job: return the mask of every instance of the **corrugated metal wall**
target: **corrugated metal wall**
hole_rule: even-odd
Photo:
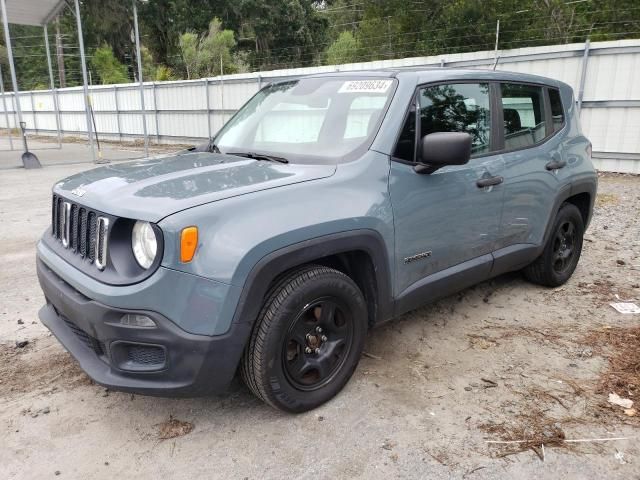
[[[640,40],[546,46],[500,51],[497,69],[536,74],[558,79],[571,85],[582,104],[581,120],[585,133],[592,140],[596,166],[601,170],[640,173]],[[495,62],[493,50],[470,53],[388,60],[333,66],[313,67],[234,75],[189,81],[145,83],[145,98],[147,128],[152,141],[167,143],[180,143],[202,141],[215,133],[233,113],[264,84],[275,79],[314,73],[391,67],[428,66],[491,68]],[[120,140],[138,138],[143,134],[139,87],[135,84],[90,87],[90,94],[100,137]],[[20,105],[29,131],[38,134],[55,134],[57,125],[52,91],[20,92]],[[63,134],[75,135],[87,132],[82,87],[57,90],[60,128]],[[5,97],[11,127],[15,127],[15,96],[8,92]],[[7,126],[4,111],[0,115],[0,128]]]

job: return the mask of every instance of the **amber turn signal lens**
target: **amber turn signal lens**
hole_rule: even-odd
[[[198,231],[197,227],[193,226],[184,228],[181,233],[180,252],[180,258],[181,262],[186,263],[190,262],[193,258],[197,247],[198,241]]]

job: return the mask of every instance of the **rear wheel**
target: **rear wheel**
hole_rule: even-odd
[[[285,277],[274,286],[266,298],[242,361],[242,377],[254,394],[274,407],[291,412],[301,412],[309,410],[329,400],[339,392],[348,381],[356,367],[362,352],[367,329],[367,312],[365,300],[357,285],[347,276],[336,270],[321,266],[312,265],[295,271]]]
[[[554,287],[562,285],[572,276],[580,257],[583,243],[584,223],[579,209],[574,204],[564,203],[559,210],[550,236],[540,257],[524,269],[524,275],[528,280],[545,286]]]

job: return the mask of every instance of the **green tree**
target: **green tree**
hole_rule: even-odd
[[[239,69],[235,62],[231,51],[236,45],[233,31],[226,29],[222,29],[222,23],[217,17],[210,22],[208,32],[201,37],[191,32],[184,33],[180,38],[180,46],[186,74],[188,79],[199,78],[213,75],[236,73]]]
[[[171,66],[183,68],[181,54],[181,37],[184,32],[200,32],[207,30],[210,19],[214,17],[224,18],[228,24],[229,6],[233,4],[231,0],[214,1],[206,0],[152,0],[138,5],[141,33],[153,56],[159,62]]]
[[[186,72],[187,79],[197,77],[199,69],[198,60],[198,54],[199,40],[197,35],[191,32],[187,32],[180,36],[180,47],[183,61]]]
[[[322,58],[324,49],[323,45],[328,39],[326,35],[329,24],[328,18],[319,11],[315,0],[222,0],[214,2],[210,0],[151,0],[139,8],[142,30],[147,44],[158,61],[181,70],[185,69],[182,56],[181,37],[184,32],[200,32],[208,29],[208,19],[215,17],[222,19],[226,28],[236,32],[236,52],[246,52],[247,67],[253,70],[271,68],[287,65],[301,66],[317,64]]]
[[[186,76],[187,66],[191,78],[219,73],[221,55],[224,73],[316,65],[328,62],[359,61],[464,52],[494,49],[496,21],[500,20],[500,49],[585,41],[588,36],[593,41],[616,40],[640,37],[640,11],[637,0],[567,1],[563,0],[355,0],[150,0],[138,4],[142,40],[149,52],[143,52],[144,79],[157,80]],[[110,45],[115,59],[127,69],[126,76],[133,80],[137,72],[131,0],[81,0],[80,5],[86,54],[94,78],[104,81],[93,66],[92,56],[105,44]],[[41,27],[10,25],[19,87],[24,90],[48,86],[47,62]],[[82,83],[74,8],[65,7],[60,13],[60,26],[64,47],[64,62],[68,87]],[[210,36],[211,18],[222,19],[226,31],[218,23],[216,35]],[[8,68],[3,68],[5,87],[11,88]],[[51,53],[55,54],[54,28],[50,30]],[[194,38],[181,39],[184,32],[194,32]],[[4,45],[4,37],[0,36],[0,46]]]
[[[102,84],[128,83],[130,81],[127,74],[127,69],[125,65],[121,64],[115,56],[113,50],[109,45],[103,44],[100,48],[96,49],[91,60],[91,66],[98,75]]]
[[[238,30],[242,47],[249,48],[252,43],[251,67],[255,69],[283,68],[291,66],[304,66],[320,64],[323,58],[323,45],[328,41],[327,32],[329,20],[318,11],[317,2],[306,0],[274,0],[267,2],[263,0],[242,0],[236,9],[239,20]]]
[[[172,69],[165,65],[156,63],[149,49],[145,46],[141,46],[143,77],[144,81],[159,81],[176,80],[177,78]]]
[[[178,80],[179,78],[170,67],[161,64],[156,67],[154,79],[156,81],[163,81]]]
[[[155,79],[158,66],[155,61],[149,49],[145,46],[141,46],[142,68],[143,73],[142,74],[144,81],[151,81]]]
[[[337,40],[331,44],[327,50],[327,63],[331,65],[338,64],[353,63],[358,60],[358,44],[356,39],[350,31],[344,31],[339,36]]]

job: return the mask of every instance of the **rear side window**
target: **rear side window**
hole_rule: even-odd
[[[542,87],[530,85],[503,83],[501,87],[501,91],[504,122],[504,146],[506,150],[513,150],[527,147],[542,141],[546,136],[546,128],[543,91]]]
[[[548,89],[553,125],[553,131],[556,132],[562,129],[564,125],[565,119],[564,111],[561,99],[559,90],[557,89],[550,88]]]

